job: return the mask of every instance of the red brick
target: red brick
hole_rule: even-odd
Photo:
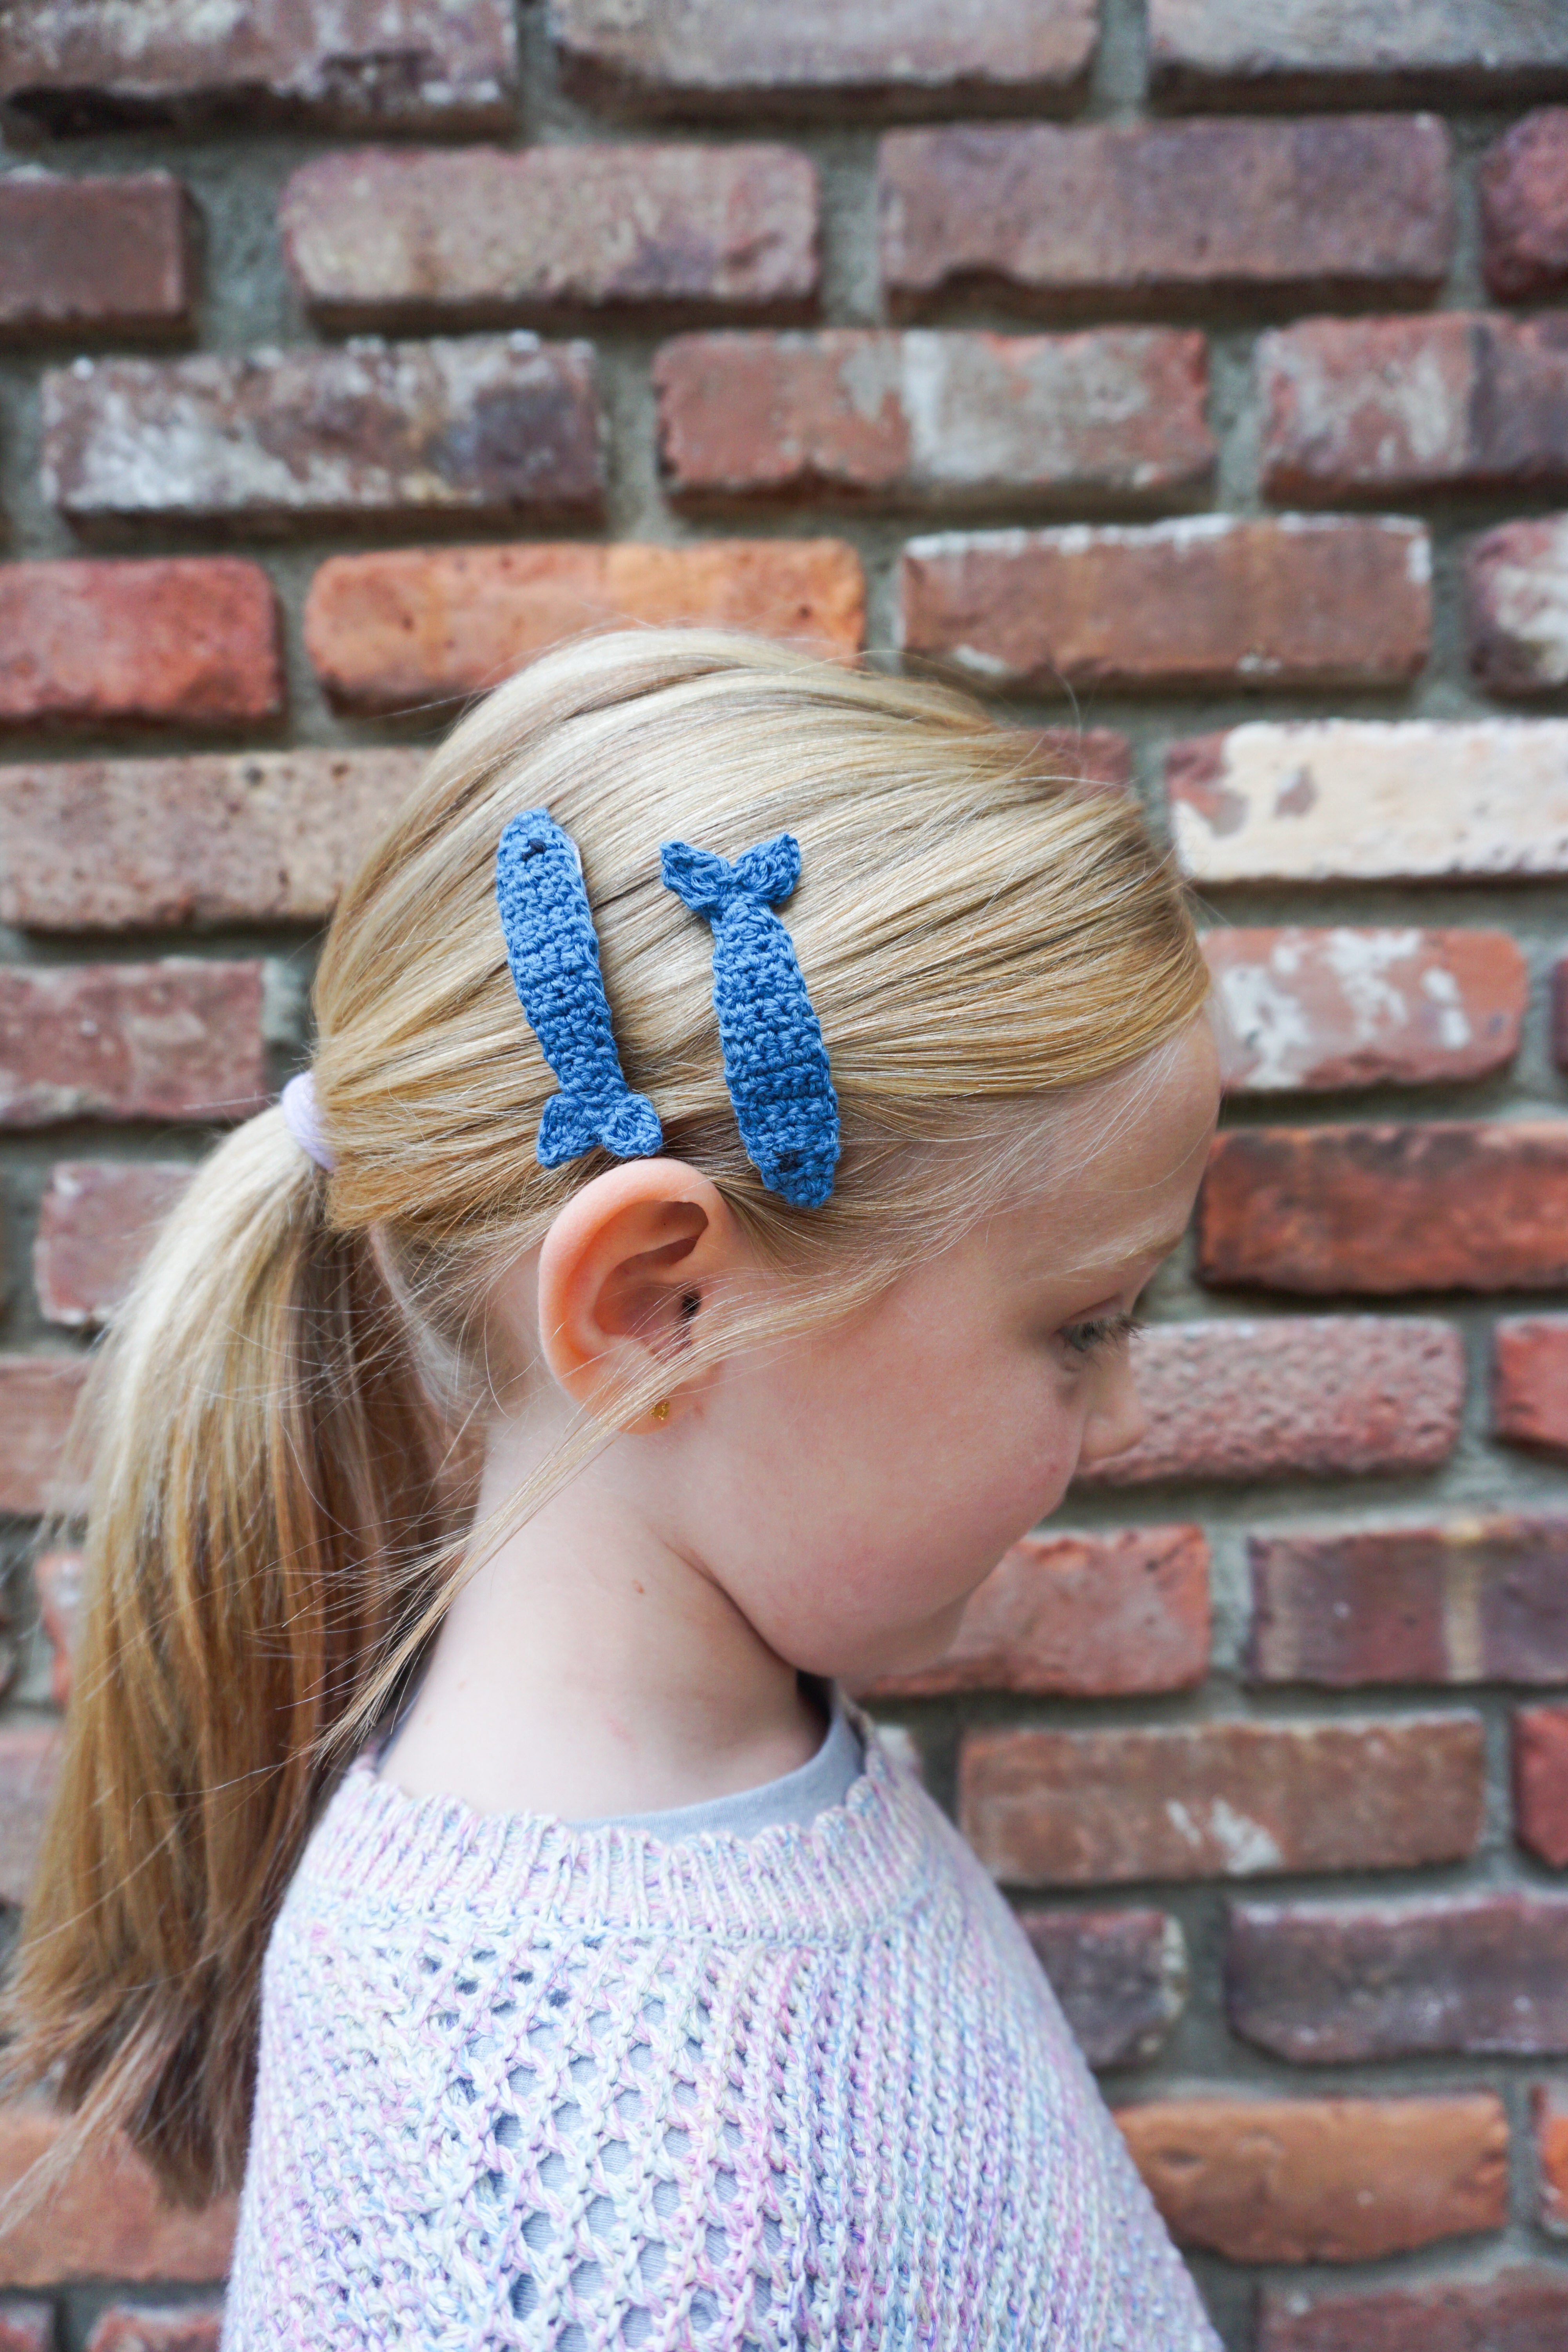
[[[1552,968],[1551,978],[1552,1000],[1552,1056],[1560,1069],[1568,1069],[1568,956],[1559,960]]]
[[[897,113],[1016,108],[1027,111],[1069,101],[1084,89],[1098,37],[1099,0],[989,0],[985,8],[957,10],[936,0],[888,0],[873,13],[817,0],[781,8],[774,0],[688,0],[681,7],[625,7],[616,0],[552,0],[549,22],[565,89],[588,101],[657,114],[794,109],[817,119],[837,106],[858,109],[870,103]]]
[[[1516,1832],[1519,1842],[1554,1869],[1568,1868],[1568,1706],[1540,1706],[1517,1709],[1512,1725],[1512,1780]]]
[[[1146,2062],[1159,2053],[1184,2007],[1187,1984],[1186,1949],[1180,1925],[1171,1915],[1154,1909],[1066,1912],[1034,1910],[1020,1915],[1020,1922],[1056,1993],[1079,2047],[1091,2066],[1109,2067]]]
[[[110,131],[136,125],[187,131],[217,121],[305,123],[322,130],[471,133],[510,127],[517,70],[515,25],[506,0],[381,0],[373,9],[299,5],[297,0],[246,0],[245,6],[214,8],[208,0],[159,0],[155,9],[82,6],[79,0],[34,0],[0,13],[0,122],[14,134]]]
[[[1248,1876],[1265,1873],[1404,1868],[1461,1859],[1473,1850],[1482,1825],[1485,1789],[1483,1725],[1477,1715],[1448,1714],[1300,1722],[1231,1720],[1150,1728],[1072,1731],[970,1730],[959,1751],[959,1811],[964,1831],[985,1866],[1005,1882],[1031,1885],[1100,1885],[1140,1880]]]
[[[1201,488],[1212,476],[1215,446],[1204,419],[1207,364],[1203,336],[1184,331],[1114,328],[1058,337],[845,328],[815,334],[693,333],[664,345],[655,362],[662,464],[674,494],[723,499],[841,497],[937,506],[962,501],[1068,500],[1100,494],[1159,502],[1173,492]]]
[[[1458,1333],[1445,1323],[1413,1318],[1325,1317],[1156,1325],[1134,1342],[1133,1362],[1148,1429],[1137,1444],[1077,1481],[1080,1487],[1121,1487],[1174,1479],[1254,1480],[1296,1475],[1320,1476],[1420,1471],[1446,1463],[1457,1444],[1464,1391],[1463,1351]]]
[[[1129,738],[1113,730],[1066,726],[1023,730],[1031,737],[1034,756],[1045,776],[1125,792],[1131,785],[1131,751]]]
[[[1241,1093],[1333,1090],[1381,1084],[1425,1084],[1476,1078],[1505,1066],[1516,1051],[1529,992],[1529,974],[1522,952],[1508,933],[1476,929],[1212,929],[1203,945],[1225,1016],[1222,1034],[1227,1092]]]
[[[872,1696],[887,1699],[976,1689],[1097,1697],[1186,1688],[1204,1680],[1209,1658],[1208,1549],[1200,1528],[1180,1526],[1025,1539],[1014,1547],[972,1597],[956,1641],[941,1664],[920,1672],[886,1677],[872,1686]]]
[[[689,307],[709,312],[801,314],[813,305],[818,282],[816,174],[808,158],[783,145],[702,146],[685,144],[545,145],[521,152],[367,150],[319,156],[294,172],[279,205],[286,262],[308,310],[325,328],[435,329],[548,320],[565,311]]]
[[[1568,721],[1494,719],[1469,722],[1325,720],[1290,724],[1258,722],[1174,744],[1166,756],[1165,779],[1172,829],[1182,871],[1201,883],[1501,879],[1568,874]]]
[[[1568,109],[1542,109],[1515,122],[1482,159],[1479,175],[1484,275],[1489,293],[1502,300],[1550,299],[1568,289]],[[1563,60],[1563,44],[1558,39],[1559,62]]]
[[[54,2195],[0,2238],[0,2285],[50,2286],[105,2277],[123,2282],[216,2283],[226,2275],[235,2224],[235,2200],[223,2199],[196,2212],[164,2204],[148,2168],[121,2139],[113,2137],[87,2154]],[[52,2112],[29,2101],[14,2103],[0,2112],[0,2195],[9,2190],[56,2139],[59,2125]]]
[[[85,2352],[218,2352],[222,2318],[221,2307],[203,2308],[189,2306],[163,2309],[115,2305],[102,2314],[87,2340]]]
[[[1538,2085],[1531,2092],[1531,2113],[1539,2180],[1539,2218],[1542,2227],[1555,2235],[1568,2235],[1568,2095],[1559,2089]]]
[[[54,2352],[55,2339],[53,2307],[48,2304],[32,2301],[8,2300],[0,2312],[0,2352]]]
[[[1458,311],[1411,319],[1310,320],[1261,336],[1255,357],[1263,417],[1261,457],[1264,488],[1274,500],[1321,503],[1364,497],[1381,500],[1444,489],[1549,488],[1568,482],[1568,320],[1553,314],[1530,321]]]
[[[1548,2269],[1516,2267],[1484,2281],[1453,2281],[1320,2296],[1284,2288],[1264,2288],[1260,2302],[1257,2352],[1558,2352],[1568,2337],[1568,2278]]]
[[[208,927],[255,921],[321,924],[330,916],[348,871],[421,777],[428,756],[424,751],[380,748],[0,766],[0,919],[27,929],[78,931]]]
[[[882,278],[893,315],[907,315],[954,293],[973,292],[1039,307],[1114,302],[1124,310],[1183,299],[1252,299],[1261,294],[1331,302],[1376,291],[1391,300],[1435,291],[1447,276],[1454,238],[1447,131],[1433,117],[1369,116],[1289,121],[1100,124],[1081,127],[956,125],[888,134],[878,166]]]
[[[1563,1286],[1568,1279],[1568,1120],[1237,1129],[1215,1138],[1196,1209],[1196,1264],[1200,1280],[1214,1286],[1259,1286],[1299,1293],[1384,1295],[1435,1289],[1495,1290]]]
[[[0,724],[95,724],[125,720],[229,727],[253,725],[283,710],[284,685],[278,612],[270,581],[259,566],[237,558],[217,557],[121,561],[65,561],[0,565]]]
[[[1568,1517],[1511,1517],[1249,1539],[1252,1612],[1247,1674],[1256,1683],[1303,1682],[1338,1688],[1381,1683],[1568,1683]]]
[[[28,1128],[80,1118],[213,1121],[243,1118],[263,1106],[268,1094],[262,1021],[264,967],[258,961],[204,961],[169,959],[157,963],[0,968],[0,1128]]]
[[[1424,0],[1397,13],[1371,7],[1325,6],[1321,0],[1272,0],[1262,9],[1252,0],[1148,0],[1148,53],[1151,92],[1165,105],[1301,106],[1354,101],[1403,105],[1419,98],[1496,101],[1568,86],[1568,58],[1551,8],[1521,7],[1518,0]]]
[[[1272,2100],[1215,2096],[1156,2101],[1119,2111],[1116,2118],[1144,2179],[1179,2243],[1210,2249],[1237,2262],[1353,2262],[1403,2252],[1448,2237],[1502,2227],[1507,2219],[1509,2138],[1505,2110],[1495,2094],[1445,2096]]]
[[[1568,1897],[1507,1889],[1459,1896],[1424,1895],[1394,1902],[1231,1906],[1225,1957],[1227,2015],[1236,2034],[1295,2063],[1363,2063],[1430,2053],[1539,2055],[1568,2052]]]
[[[89,178],[15,172],[0,180],[0,332],[7,336],[183,334],[190,331],[196,288],[192,208],[183,184],[165,173]]]
[[[1077,525],[1035,531],[947,532],[909,541],[902,555],[900,645],[909,655],[946,663],[981,689],[1164,691],[1304,688],[1403,683],[1426,662],[1431,628],[1430,551],[1425,530],[1405,521],[1319,518],[1245,519],[1205,514],[1142,527]]]
[[[1470,664],[1477,677],[1494,694],[1525,696],[1553,691],[1568,684],[1568,516],[1509,522],[1483,535],[1466,552],[1464,577],[1466,616]]]
[[[368,517],[416,523],[434,517],[598,516],[603,504],[604,471],[595,352],[586,342],[545,344],[521,331],[514,334],[162,360],[81,359],[42,378],[43,483],[46,499],[76,523],[157,520],[195,523],[237,518],[270,530],[318,526]]]
[[[1526,1317],[1500,1319],[1493,1328],[1492,1433],[1506,1442],[1535,1447],[1553,1455],[1568,1456],[1568,1318]]]
[[[31,1517],[61,1507],[72,1499],[60,1476],[68,1433],[88,1367],[84,1357],[0,1353],[0,1512]]]
[[[187,1188],[193,1171],[185,1164],[163,1162],[57,1161],[41,1205],[34,1254],[35,1284],[45,1319],[72,1328],[106,1322],[125,1294],[161,1223]]]
[[[467,697],[497,684],[554,642],[610,623],[731,625],[853,652],[863,641],[865,590],[859,558],[837,540],[712,541],[683,549],[630,543],[422,549],[331,557],[317,572],[305,603],[305,649],[336,707],[357,711],[385,711]]]
[[[17,1906],[26,1901],[35,1871],[39,1846],[57,1781],[60,1759],[60,1736],[58,1725],[12,1722],[0,1727],[0,1901]]]
[[[38,1594],[41,1623],[52,1654],[50,1696],[53,1704],[63,1710],[68,1705],[72,1684],[73,1657],[83,1599],[84,1561],[79,1551],[58,1549],[41,1554],[34,1563],[34,1580]]]

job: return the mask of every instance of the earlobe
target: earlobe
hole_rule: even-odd
[[[539,1345],[552,1378],[575,1403],[607,1419],[616,1415],[616,1402],[639,1386],[656,1363],[668,1369],[668,1388],[679,1386],[681,1356],[689,1350],[691,1319],[700,1312],[703,1290],[733,1267],[740,1245],[734,1221],[716,1187],[698,1171],[674,1160],[646,1158],[608,1171],[583,1188],[555,1219],[541,1249],[538,1279]]]

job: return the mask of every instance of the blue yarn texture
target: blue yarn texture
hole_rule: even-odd
[[[839,1150],[838,1108],[823,1037],[788,932],[772,908],[791,895],[800,877],[801,854],[795,838],[785,834],[746,851],[732,862],[680,842],[664,843],[660,851],[664,884],[713,927],[715,1001],[726,1079],[744,1148],[766,1186],[795,1206],[820,1206],[831,1194]]]
[[[509,822],[497,846],[496,893],[510,971],[522,1009],[563,1090],[545,1104],[535,1148],[540,1164],[552,1169],[599,1145],[620,1159],[654,1155],[662,1149],[662,1128],[651,1101],[630,1090],[621,1067],[601,972],[599,947],[575,845],[544,810],[531,810]]]

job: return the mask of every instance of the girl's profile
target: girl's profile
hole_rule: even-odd
[[[162,1236],[99,1360],[88,1403],[89,1601],[63,1776],[7,1998],[14,2076],[50,2082],[83,2137],[123,2126],[178,2199],[241,2193],[225,2352],[347,2352],[363,2347],[1018,2347],[1018,2352],[1212,2352],[1217,2340],[1010,1909],[909,1768],[846,1692],[942,1657],[971,1595],[1007,1548],[1142,1428],[1127,1346],[1141,1293],[1185,1226],[1218,1107],[1205,968],[1181,891],[1127,796],[1056,776],[1037,744],[949,691],[727,633],[656,629],[590,637],[542,657],[466,715],[342,894],[317,975],[312,1067],[210,1157]]]

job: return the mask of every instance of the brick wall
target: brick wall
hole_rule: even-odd
[[[0,1498],[12,1562],[0,1747],[0,1898],[23,1894],[68,1681],[75,1561],[30,1558],[88,1341],[217,1124],[245,1115],[300,1058],[310,956],[345,867],[457,701],[590,619],[721,617],[943,662],[1026,724],[1085,726],[1084,764],[1134,782],[1204,896],[1237,1039],[1235,1086],[1186,1259],[1161,1277],[1143,1360],[1151,1432],[986,1587],[948,1664],[877,1696],[1016,1901],[1234,2352],[1546,2352],[1568,2333],[1568,20],[1552,5],[1443,0],[1404,10],[1293,0],[392,0],[363,55],[339,6],[156,7],[16,0],[0,14],[0,1118],[7,1313],[0,1356]],[[210,2347],[229,2216],[168,2217],[110,2147],[59,2207],[0,2252],[0,2347]],[[0,2113],[0,2186],[43,2140],[47,2117]]]

